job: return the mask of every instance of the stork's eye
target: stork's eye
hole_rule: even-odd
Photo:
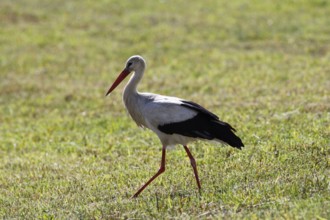
[[[129,67],[134,63],[131,62],[130,61],[127,65],[127,67]]]

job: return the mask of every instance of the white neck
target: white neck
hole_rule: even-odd
[[[138,92],[137,90],[137,86],[141,79],[143,75],[144,71],[144,66],[140,68],[135,70],[135,71],[131,77],[124,90],[123,99],[124,102],[127,109],[129,113],[136,123],[140,126],[146,126],[144,119],[141,114],[140,104],[141,102],[140,101],[142,97]]]
[[[144,73],[145,67],[143,64],[142,66],[141,66],[135,70],[129,81],[125,87],[124,92],[124,96],[128,95],[129,96],[135,94],[137,94],[137,86],[140,81],[142,78]]]

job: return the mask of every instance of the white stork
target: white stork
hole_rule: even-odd
[[[220,121],[217,116],[196,103],[178,98],[149,93],[141,93],[137,91],[137,86],[143,76],[146,66],[145,60],[140,55],[135,55],[127,59],[126,66],[105,95],[110,93],[132,72],[134,72],[124,90],[123,99],[125,105],[132,119],[136,122],[138,126],[145,127],[150,129],[157,134],[162,144],[162,156],[160,168],[157,173],[136,192],[132,197],[137,197],[155,178],[165,171],[165,165],[166,147],[177,144],[182,144],[190,160],[194,173],[198,188],[201,189],[196,163],[194,158],[187,147],[188,142],[198,139],[213,140],[230,145],[231,146],[240,149],[244,146],[240,138],[234,134],[235,129],[228,123]]]

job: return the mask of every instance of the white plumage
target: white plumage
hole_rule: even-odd
[[[234,129],[227,123],[220,121],[218,117],[201,106],[193,102],[188,101],[175,97],[166,96],[149,93],[138,93],[137,86],[143,76],[145,70],[146,64],[144,60],[141,56],[136,55],[131,57],[127,60],[125,68],[107,92],[107,95],[113,91],[120,83],[124,79],[132,72],[134,72],[124,90],[123,99],[126,107],[130,115],[138,126],[149,128],[157,134],[163,146],[161,166],[159,170],[134,196],[138,196],[144,189],[148,185],[159,175],[165,170],[165,155],[166,147],[172,145],[179,144],[183,145],[189,157],[194,170],[195,177],[200,190],[200,184],[197,171],[196,163],[194,159],[186,145],[191,141],[198,139],[215,140],[232,146],[240,149],[244,146],[241,140],[233,133]]]

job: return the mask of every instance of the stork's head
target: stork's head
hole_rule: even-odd
[[[144,69],[145,69],[146,63],[142,56],[138,55],[132,55],[126,62],[126,63],[125,67],[118,77],[112,85],[106,94],[107,95],[113,91],[131,72],[136,72],[143,73]]]
[[[131,56],[126,62],[126,64],[125,69],[130,72],[135,71],[139,69],[144,69],[146,64],[145,65],[145,61],[142,56],[138,55],[133,55],[135,56]]]

